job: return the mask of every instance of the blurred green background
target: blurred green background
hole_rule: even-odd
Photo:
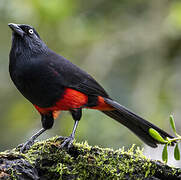
[[[28,139],[31,135],[41,127],[40,116],[29,102],[19,93],[10,79],[8,69],[8,56],[11,45],[11,31],[7,25],[9,22],[29,24],[35,27],[41,37],[51,49],[64,56],[88,72],[100,82],[110,95],[114,99],[135,112],[164,129],[170,131],[168,118],[172,112],[176,120],[178,132],[181,126],[180,120],[181,114],[181,47],[181,1],[157,0],[150,1],[144,0],[93,0],[89,1],[81,0],[34,0],[30,1],[18,0],[0,0],[0,91],[0,151],[14,147]],[[92,145],[117,148],[124,146],[129,147],[134,143],[140,145],[143,143],[125,128],[99,112],[91,110],[84,110],[83,117],[79,125],[76,137],[77,141],[87,141]],[[41,137],[43,139],[57,135],[69,135],[72,129],[73,121],[69,113],[63,112],[55,122],[55,126]]]

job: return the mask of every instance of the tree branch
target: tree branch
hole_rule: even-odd
[[[154,161],[146,158],[142,153],[141,149],[132,147],[130,150],[126,151],[122,149],[115,151],[111,149],[106,148],[94,147],[89,146],[86,142],[81,144],[77,143],[74,143],[73,147],[69,149],[59,149],[60,141],[56,141],[56,137],[48,140],[40,142],[35,143],[29,151],[24,154],[20,153],[18,149],[9,150],[0,153],[0,179],[15,179],[22,180],[26,179],[33,180],[44,179],[48,180],[65,179],[134,179],[147,179],[151,180],[166,179],[181,179],[181,169],[177,168],[170,167],[167,165],[158,161]]]

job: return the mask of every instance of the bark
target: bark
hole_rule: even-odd
[[[177,168],[171,167],[159,161],[155,161],[148,159],[142,154],[142,150],[133,146],[130,150],[124,152],[124,149],[120,149],[115,151],[111,149],[106,148],[94,147],[89,146],[86,142],[81,144],[79,143],[74,143],[72,148],[68,149],[60,149],[59,147],[61,143],[60,141],[56,141],[56,137],[54,138],[40,142],[36,142],[31,149],[23,154],[19,152],[19,148],[17,148],[0,153],[0,179],[7,179],[30,180],[50,180],[63,179],[67,180],[74,179],[127,179],[131,180],[144,179],[148,180],[169,179],[181,179],[181,169]]]

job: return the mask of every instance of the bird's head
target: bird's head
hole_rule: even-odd
[[[46,49],[47,48],[45,44],[41,39],[36,30],[31,26],[23,24],[19,24],[9,23],[8,25],[11,29],[13,33],[12,34],[12,48],[14,48],[18,51],[24,51],[25,48],[27,53],[28,49],[30,53],[37,53]]]

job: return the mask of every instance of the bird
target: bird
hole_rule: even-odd
[[[70,148],[74,140],[77,127],[82,116],[82,108],[98,110],[125,126],[141,139],[145,143],[151,147],[156,148],[158,144],[162,143],[150,135],[149,131],[151,128],[155,130],[164,138],[173,138],[172,136],[160,128],[134,113],[111,98],[101,85],[89,74],[62,56],[57,54],[49,48],[40,37],[34,27],[24,24],[9,23],[8,25],[12,31],[12,43],[9,55],[9,70],[10,76],[16,87],[25,98],[30,101],[39,113],[41,117],[42,128],[37,132],[25,143],[21,147],[20,151],[23,152],[29,149],[34,143],[38,136],[39,136],[47,130],[52,128],[54,121],[61,111],[69,111],[74,121],[73,129],[71,135],[65,138],[60,146],[61,148],[66,147]]]

